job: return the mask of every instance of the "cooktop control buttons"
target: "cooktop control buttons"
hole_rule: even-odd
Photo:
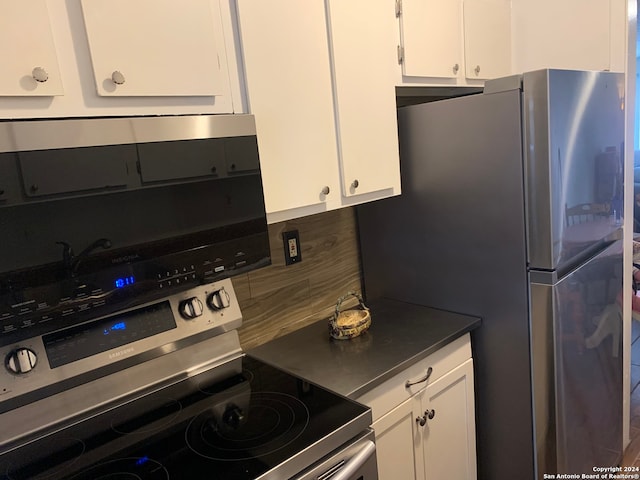
[[[11,373],[18,374],[24,374],[29,372],[37,365],[37,357],[34,351],[27,348],[17,348],[8,354],[5,359],[5,366]]]
[[[202,302],[196,297],[192,297],[179,303],[179,311],[181,316],[186,319],[193,319],[198,317],[202,315],[204,310]]]
[[[221,310],[230,306],[230,297],[227,291],[223,288],[213,292],[208,296],[207,301],[207,305],[213,310]]]

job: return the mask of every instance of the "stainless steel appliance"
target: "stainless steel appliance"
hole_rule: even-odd
[[[476,384],[478,478],[497,480],[542,478],[545,473],[591,474],[594,466],[616,466],[622,455],[622,402],[621,323],[622,248],[619,242],[622,216],[623,88],[623,76],[615,73],[544,70],[487,82],[482,94],[399,108],[402,196],[357,207],[366,298],[387,297],[482,317],[482,325],[472,336]]]
[[[125,478],[154,479],[256,479],[309,478],[325,471],[342,480],[376,480],[375,445],[370,429],[371,412],[365,407],[242,354],[235,328],[241,323],[241,314],[230,279],[224,279],[121,312],[2,347],[5,365],[0,377],[3,398],[0,404],[0,479],[68,479]]]
[[[0,346],[117,311],[271,263],[254,119],[249,115],[218,116],[195,116],[76,119],[0,122]]]
[[[230,276],[269,264],[269,242],[252,116],[194,116],[13,122],[0,123],[0,359],[0,479],[66,479],[127,478],[154,479],[246,479],[305,478],[309,469],[331,470],[335,479],[375,479],[375,447],[370,433],[371,415],[368,408],[243,355],[237,333],[242,317]]]

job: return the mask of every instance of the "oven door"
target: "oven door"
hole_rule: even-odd
[[[356,439],[341,447],[307,470],[291,480],[378,480],[374,435],[373,431],[368,431]]]

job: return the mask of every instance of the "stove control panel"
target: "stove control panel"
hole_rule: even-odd
[[[56,385],[77,381],[99,370],[123,368],[141,363],[193,344],[206,338],[236,329],[242,324],[242,317],[231,281],[227,278],[214,283],[204,285],[127,310],[54,331],[0,348],[0,358],[4,358],[4,368],[0,370],[0,413],[5,410],[3,403],[27,393],[43,390],[43,395],[58,391]],[[127,365],[115,366],[123,361]]]
[[[96,265],[87,271],[72,275],[64,275],[53,266],[48,266],[23,272],[19,274],[0,274],[0,348],[62,328],[127,309],[158,299],[171,297],[185,291],[191,292],[200,286],[218,282],[248,270],[269,264],[271,258],[262,254],[262,236],[247,238],[241,242],[229,242],[162,255],[153,254],[151,259],[132,249],[132,254],[119,257],[124,263],[111,264],[105,260],[95,259]],[[203,315],[207,308],[218,309],[228,307],[228,300],[224,289],[219,288],[199,299],[203,305]],[[185,311],[180,315],[200,317],[191,307],[200,308],[197,304],[190,306],[184,303]]]

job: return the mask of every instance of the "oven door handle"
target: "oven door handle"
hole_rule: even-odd
[[[342,466],[338,471],[331,469],[323,475],[317,476],[318,480],[347,480],[357,472],[362,467],[375,451],[376,448],[374,442],[367,440],[363,444],[359,451],[355,454],[345,463]]]

